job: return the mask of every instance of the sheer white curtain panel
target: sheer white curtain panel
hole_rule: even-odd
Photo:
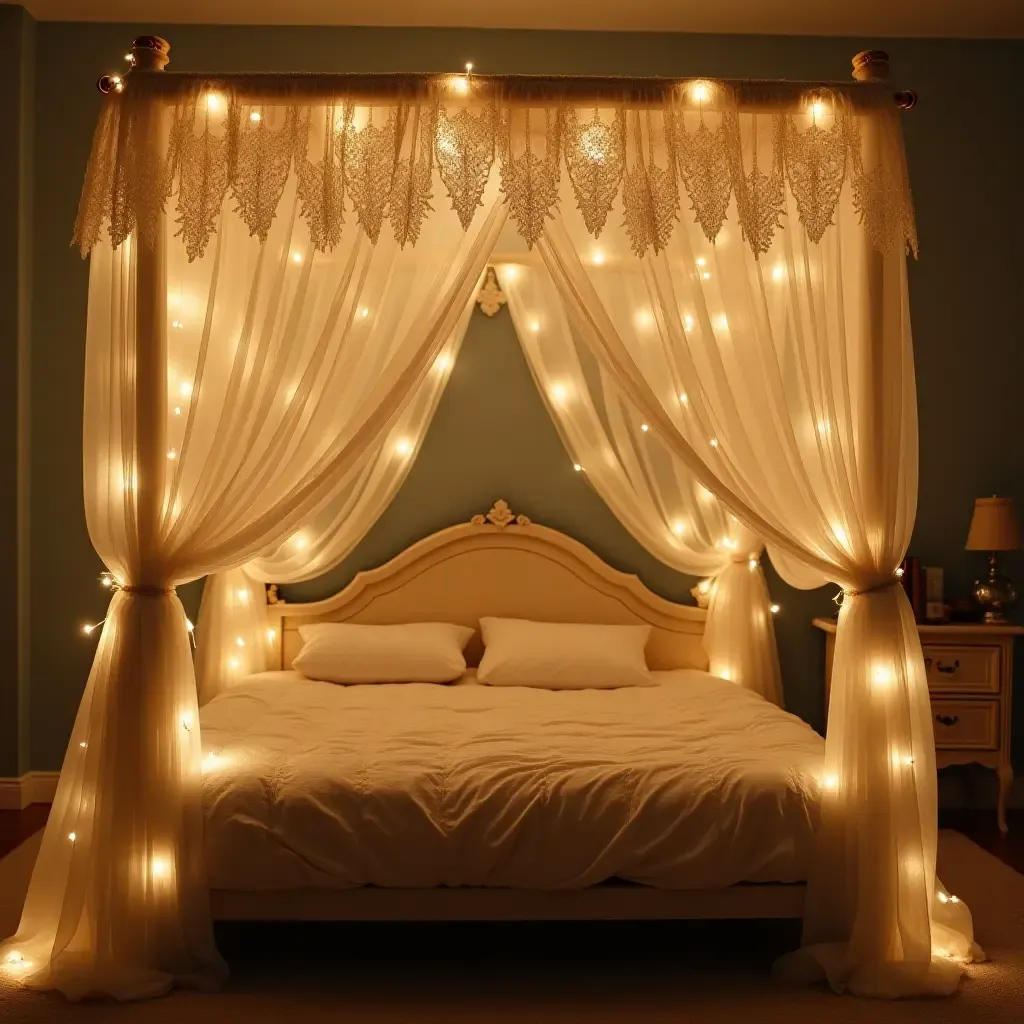
[[[587,479],[634,538],[660,561],[681,572],[715,578],[704,583],[710,599],[705,641],[711,673],[734,681],[781,706],[782,692],[770,599],[759,560],[764,547],[661,441],[613,383],[608,372],[574,334],[547,270],[530,262],[500,264],[498,272],[518,336],[531,371],[575,468]]]
[[[283,638],[267,623],[265,583],[289,584],[312,579],[332,569],[351,553],[393,500],[416,459],[464,339],[475,304],[475,295],[468,303],[458,325],[387,435],[369,451],[366,458],[340,480],[333,496],[283,544],[240,567],[212,575],[205,582],[196,633],[196,673],[200,706],[239,679],[279,664],[276,656]]]
[[[164,993],[173,985],[213,986],[226,972],[213,941],[204,867],[200,740],[194,672],[184,614],[173,587],[198,577],[231,569],[280,546],[316,517],[389,430],[456,332],[505,217],[496,181],[486,182],[480,197],[483,208],[467,230],[449,210],[423,223],[419,247],[402,246],[389,234],[374,243],[354,222],[339,226],[334,246],[324,252],[313,243],[297,176],[288,172],[265,236],[252,235],[225,193],[207,212],[210,245],[190,255],[174,236],[179,227],[155,207],[145,231],[92,248],[86,355],[84,470],[86,514],[92,541],[117,584],[73,731],[17,934],[0,948],[4,969],[31,986],[63,991],[71,999],[100,994],[126,1000]],[[132,116],[133,136],[121,158],[145,165],[151,151],[163,152],[175,123],[168,104],[139,90]],[[393,449],[391,459],[408,459],[410,452]]]
[[[676,182],[687,177],[687,163],[673,142],[681,130],[706,141],[727,129],[730,115],[709,102],[670,118],[658,112],[629,112],[625,129],[642,188],[681,218],[638,258],[627,215],[613,207],[597,243],[566,190],[538,245],[573,327],[653,433],[748,527],[766,540],[789,580],[800,587],[834,581],[847,591],[835,651],[824,773],[820,780],[821,822],[806,904],[804,948],[779,967],[783,973],[827,977],[833,987],[872,996],[950,993],[957,985],[961,960],[975,954],[967,908],[939,899],[936,879],[936,780],[930,706],[918,636],[905,595],[894,575],[910,540],[917,495],[917,417],[904,253],[874,244],[858,192],[842,181],[842,138],[859,137],[863,173],[879,187],[895,173],[890,160],[900,130],[894,109],[853,107],[844,96],[809,95],[803,111],[787,116],[787,169],[770,143],[780,123],[771,109],[739,114],[742,166],[733,169],[734,196],[720,192],[722,223],[708,232],[709,193],[691,190],[692,210],[680,210]],[[781,217],[774,212],[761,244],[752,245],[750,207],[775,189],[779,190]],[[830,200],[813,212],[801,200],[809,183]],[[959,918],[948,928],[951,905]]]

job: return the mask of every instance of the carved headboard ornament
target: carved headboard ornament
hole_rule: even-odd
[[[512,525],[529,525],[531,521],[527,516],[513,514],[507,502],[499,498],[487,514],[478,514],[473,516],[470,521],[473,525],[485,525],[489,524],[502,528]]]

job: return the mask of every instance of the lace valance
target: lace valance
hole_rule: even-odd
[[[854,203],[874,247],[918,249],[900,124],[891,93],[875,86],[673,81],[502,79],[463,76],[350,78],[309,76],[222,78],[142,73],[108,96],[97,128],[75,229],[75,243],[87,254],[106,225],[115,247],[136,229],[143,241],[152,237],[162,212],[174,216],[190,259],[202,256],[222,215],[242,217],[252,234],[265,239],[291,174],[314,249],[330,251],[352,218],[373,242],[388,229],[401,245],[416,243],[424,218],[446,200],[465,225],[470,224],[492,171],[498,175],[511,217],[528,246],[533,247],[558,201],[561,176],[566,174],[588,230],[597,238],[610,215],[622,217],[637,256],[663,248],[680,216],[692,216],[712,243],[727,220],[733,218],[756,256],[768,250],[775,234],[795,215],[812,241],[819,241],[831,223],[842,188],[852,189]]]

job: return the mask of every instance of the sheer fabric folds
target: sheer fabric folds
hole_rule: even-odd
[[[715,594],[723,602],[760,600],[755,542],[701,509],[701,493],[663,465],[679,462],[767,549],[786,579],[801,587],[836,581],[846,592],[836,640],[818,843],[806,901],[804,946],[778,969],[872,997],[951,993],[973,948],[969,911],[936,882],[936,777],[929,702],[917,630],[894,573],[911,537],[917,494],[917,418],[904,256],[917,246],[898,118],[884,87],[774,84],[428,78],[202,77],[133,73],[102,110],[75,230],[78,243],[91,255],[84,436],[86,510],[92,542],[118,583],[77,719],[17,936],[0,949],[5,972],[70,996],[145,997],[178,985],[213,985],[225,972],[212,940],[203,864],[195,680],[176,584],[266,558],[295,571],[309,528],[370,514],[410,448],[389,443],[459,325],[506,216],[549,276],[564,321],[539,324],[532,365],[557,402],[555,374],[569,373],[590,408],[555,418],[583,470],[650,550],[694,564],[720,565],[715,530],[739,544]],[[224,575],[213,585],[253,610],[256,590]],[[255,609],[236,638],[238,652],[263,642]],[[686,515],[693,534],[672,529]]]
[[[76,723],[18,933],[0,951],[8,969],[33,986],[58,989],[72,998],[98,994],[127,999],[159,994],[175,984],[211,986],[226,973],[213,943],[205,876],[200,796],[201,762],[195,681],[186,624],[174,585],[231,568],[290,542],[302,525],[316,519],[352,474],[375,472],[365,457],[400,418],[463,319],[505,216],[495,182],[485,183],[481,211],[467,231],[448,210],[424,223],[418,248],[402,248],[389,236],[374,245],[354,224],[344,227],[329,254],[316,249],[301,211],[300,185],[293,174],[283,185],[278,214],[264,239],[251,235],[227,196],[209,212],[216,234],[203,256],[190,261],[170,217],[113,247],[104,242],[93,248],[90,281],[84,431],[85,502],[91,540],[121,588],[114,596]],[[165,145],[170,114],[159,102],[132,146]],[[398,463],[412,454],[402,445],[385,454]]]
[[[276,649],[282,639],[267,627],[265,582],[287,584],[315,578],[338,564],[355,548],[395,497],[417,456],[465,336],[475,303],[469,300],[453,332],[390,430],[369,449],[363,461],[339,480],[330,497],[286,542],[240,567],[210,576],[205,583],[197,631],[196,672],[201,705],[236,680],[269,667],[268,655]]]
[[[848,591],[836,643],[822,791],[822,821],[805,910],[805,948],[795,959],[807,975],[827,976],[833,987],[876,996],[951,992],[961,972],[954,958],[973,955],[969,921],[954,941],[935,942],[935,917],[945,912],[934,887],[936,783],[929,700],[917,632],[895,572],[910,539],[917,494],[917,419],[904,255],[873,249],[850,190],[839,190],[831,225],[816,242],[808,230],[779,231],[761,252],[753,251],[734,230],[722,228],[712,246],[698,220],[679,224],[662,249],[636,259],[628,233],[613,213],[597,245],[566,195],[537,247],[566,307],[571,326],[652,431],[750,529],[765,539],[784,576],[800,587],[834,581]],[[667,128],[651,124],[643,139],[656,164]],[[772,116],[755,113],[747,121],[750,154]],[[784,195],[789,224],[800,219],[800,196],[787,186]],[[857,131],[880,139],[887,125],[866,114]],[[824,106],[808,115],[827,125],[833,112]]]
[[[606,370],[574,335],[550,276],[544,268],[526,262],[500,265],[498,272],[522,347],[535,380],[574,463],[637,541],[662,562],[685,573],[717,577],[711,587],[705,642],[712,673],[728,678],[781,706],[782,694],[770,599],[759,560],[764,545],[729,513],[649,428],[635,407],[622,397]]]

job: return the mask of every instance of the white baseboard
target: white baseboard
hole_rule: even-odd
[[[51,803],[54,797],[60,773],[55,771],[31,771],[18,778],[0,778],[0,810],[21,810],[34,803]]]

